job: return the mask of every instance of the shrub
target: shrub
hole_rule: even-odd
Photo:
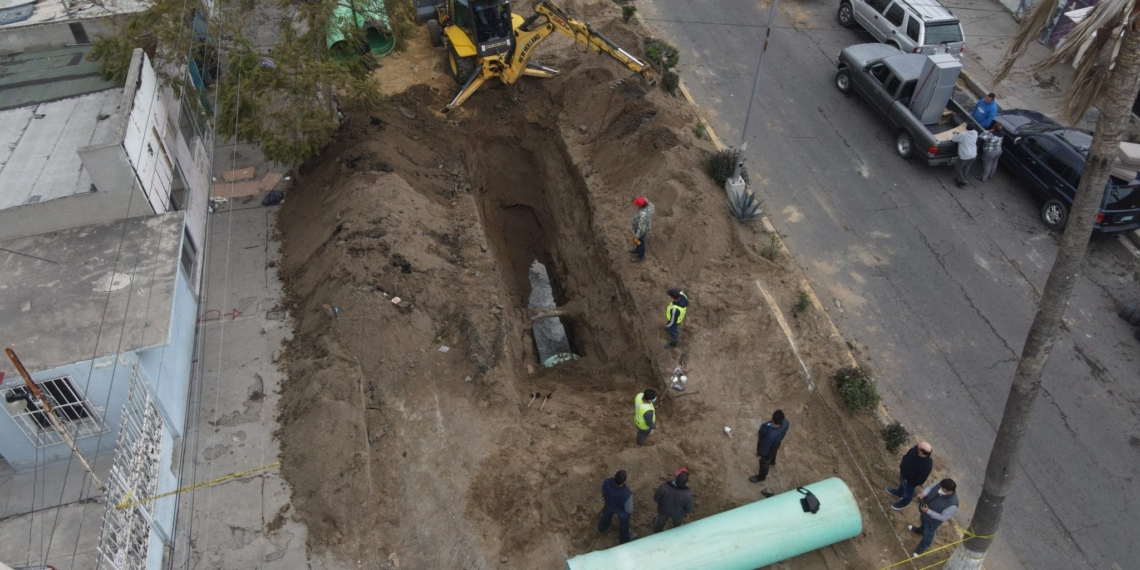
[[[777,262],[780,260],[782,253],[780,245],[780,237],[775,233],[770,233],[770,243],[761,249],[760,254],[763,257],[773,262]]]
[[[671,70],[667,70],[662,76],[661,83],[663,89],[671,95],[676,96],[680,83],[679,75],[675,72]]]
[[[869,412],[877,406],[880,400],[880,396],[869,371],[864,366],[848,366],[840,369],[836,372],[833,378],[841,400],[851,412]]]
[[[668,42],[647,36],[644,41],[644,52],[647,58],[652,62],[658,64],[663,72],[670,70],[678,64],[679,60],[679,52],[677,48]]]
[[[697,138],[702,140],[706,138],[708,133],[706,125],[702,121],[698,121],[698,122],[694,128],[694,134]]]
[[[633,18],[637,11],[636,7],[630,4],[626,4],[621,7],[622,18],[625,23],[629,23]]]
[[[739,154],[737,150],[733,149],[728,149],[711,153],[706,163],[706,172],[720,187],[724,187],[725,183],[732,175]],[[741,177],[746,183],[749,182],[749,178],[746,167],[741,166]]]
[[[810,308],[811,304],[811,299],[809,293],[805,290],[800,290],[797,294],[797,301],[792,310],[792,315],[794,317]]]
[[[898,452],[899,448],[909,441],[910,433],[900,422],[896,420],[882,429],[881,435],[889,452],[893,454]]]

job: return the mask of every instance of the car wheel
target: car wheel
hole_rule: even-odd
[[[1041,215],[1042,220],[1045,226],[1052,230],[1061,230],[1066,225],[1068,214],[1068,207],[1062,201],[1055,199],[1050,199],[1042,206]]]
[[[1128,320],[1128,323],[1134,326],[1140,326],[1140,311],[1136,311]]]
[[[912,135],[906,131],[902,131],[896,136],[895,149],[900,157],[908,160],[914,156],[914,141]]]
[[[849,94],[852,92],[852,88],[850,72],[846,69],[840,69],[836,74],[835,82],[838,90],[844,94]]]
[[[430,44],[434,47],[440,47],[443,45],[442,30],[441,26],[438,20],[432,19],[427,22],[427,25],[429,34]]]
[[[459,56],[453,44],[448,51],[449,66],[455,81],[463,86],[471,77],[475,69],[474,57],[463,57]]]
[[[837,15],[839,24],[844,27],[852,27],[855,23],[852,6],[849,2],[841,2]]]
[[[1133,335],[1139,342],[1140,340],[1140,329],[1138,329],[1134,331]]]

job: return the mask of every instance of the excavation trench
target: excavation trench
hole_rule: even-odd
[[[527,308],[533,285],[528,274],[534,260],[542,264],[549,274],[555,304],[574,308],[561,317],[572,351],[584,360],[583,364],[610,364],[617,355],[642,354],[639,336],[628,329],[634,315],[628,314],[629,294],[609,265],[609,260],[595,230],[585,181],[572,163],[557,133],[528,123],[513,123],[479,130],[463,157],[489,248],[499,264],[503,287],[513,307]],[[647,358],[624,358],[623,371],[632,375],[648,374],[651,369]],[[532,350],[536,350],[530,317],[525,316],[512,323],[522,335],[529,336]],[[517,311],[510,313],[517,316],[530,314]]]

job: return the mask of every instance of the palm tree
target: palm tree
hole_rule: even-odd
[[[1022,352],[986,470],[983,491],[963,542],[944,566],[944,570],[979,570],[993,538],[998,532],[1005,500],[1014,482],[1018,459],[1045,365],[1054,342],[1088,244],[1111,168],[1140,85],[1140,8],[1135,0],[1102,0],[1070,34],[1065,44],[1051,57],[1034,67],[1033,71],[1058,65],[1073,57],[1077,58],[1077,73],[1064,98],[1064,118],[1075,123],[1095,102],[1101,111],[1069,220]],[[1021,22],[998,79],[1004,78],[1031,41],[1046,27],[1055,7],[1055,2],[1038,0],[1033,12]]]

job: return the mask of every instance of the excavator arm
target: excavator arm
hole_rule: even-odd
[[[625,50],[596,30],[588,23],[574,18],[552,2],[545,0],[540,0],[534,3],[534,13],[523,25],[541,16],[546,18],[548,24],[553,25],[553,30],[573,39],[577,43],[586,47],[591,51],[605,54],[630,70],[641,75],[644,80],[651,84],[656,81],[651,67]],[[527,54],[521,54],[524,58]]]
[[[488,80],[496,78],[506,84],[514,84],[521,76],[553,77],[559,74],[557,69],[529,62],[534,49],[551,34],[557,32],[569,37],[589,50],[604,54],[636,73],[650,86],[657,82],[649,64],[640,60],[597,31],[588,24],[571,16],[551,1],[540,0],[534,3],[534,14],[524,20],[515,15],[515,49],[508,53],[503,53],[479,59],[474,73],[447,107],[446,111],[461,105]]]

